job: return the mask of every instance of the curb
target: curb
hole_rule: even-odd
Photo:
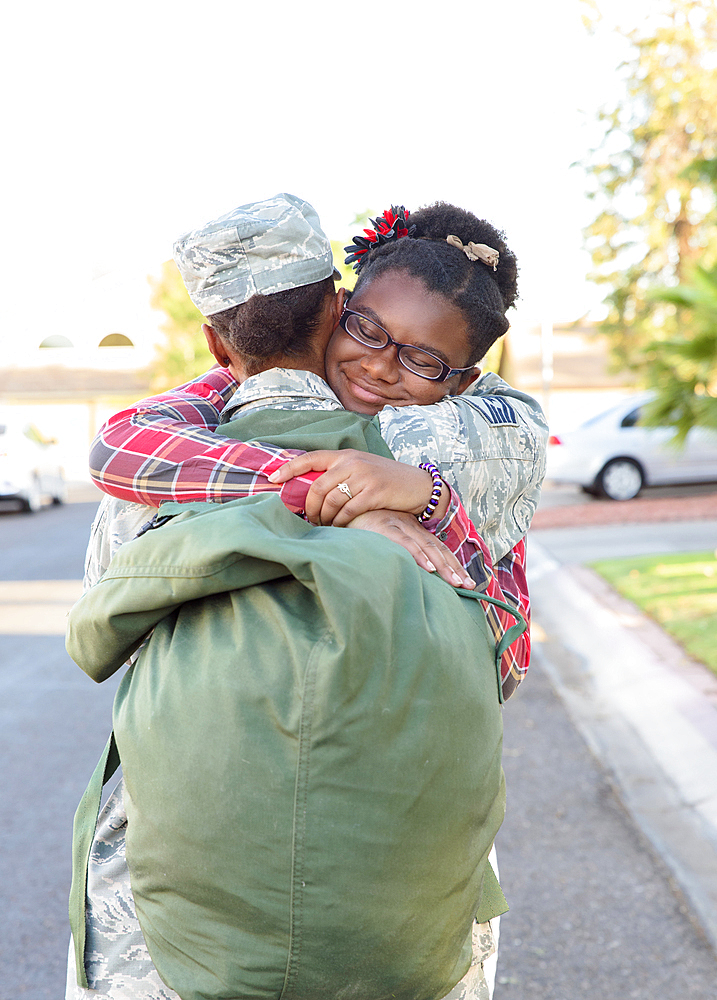
[[[528,577],[533,611],[534,657],[546,672],[588,746],[614,776],[616,786],[627,810],[677,880],[713,948],[717,951],[717,682],[633,605],[616,596],[596,574],[582,566],[561,565],[532,537]]]

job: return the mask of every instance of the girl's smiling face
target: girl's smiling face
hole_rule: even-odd
[[[412,345],[439,358],[451,368],[463,368],[470,364],[470,344],[468,326],[460,310],[440,294],[429,292],[423,282],[404,271],[385,273],[364,285],[350,297],[350,309],[376,322],[398,343]],[[437,402],[449,393],[460,393],[480,374],[477,368],[443,381],[429,380],[411,372],[398,361],[396,346],[389,344],[381,349],[373,349],[355,341],[339,326],[330,340],[326,354],[326,379],[346,410],[372,416],[385,406],[423,405]]]

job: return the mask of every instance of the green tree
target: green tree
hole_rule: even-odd
[[[337,283],[351,291],[354,287],[358,276],[353,269],[353,265],[343,263],[346,256],[345,247],[349,245],[354,236],[361,235],[364,228],[372,228],[369,220],[376,217],[376,213],[369,209],[367,209],[360,213],[358,212],[349,226],[349,235],[341,240],[331,240],[331,245],[335,266],[341,275],[341,279]]]
[[[346,255],[344,248],[344,241],[331,240],[331,247],[334,261],[334,265],[341,275],[341,280],[337,279],[337,284],[350,290],[354,287],[357,277],[351,266],[344,263],[344,259]]]
[[[713,160],[717,155],[717,7],[713,0],[656,0],[641,26],[630,31],[612,26],[629,44],[631,54],[622,67],[626,75],[625,97],[600,113],[605,139],[586,164],[598,213],[585,233],[594,264],[593,279],[606,285],[608,314],[603,330],[609,337],[617,368],[632,368],[643,381],[655,383],[657,374],[649,372],[656,359],[660,367],[661,343],[671,351],[686,333],[682,299],[653,293],[654,288],[674,286],[694,270],[699,260],[703,276],[717,263],[717,228],[714,224],[715,193],[706,177],[689,169],[695,160]],[[592,19],[592,31],[605,29],[599,13],[599,0],[588,0],[585,6]]]
[[[191,301],[174,261],[163,262],[160,279],[148,278],[152,291],[150,300],[152,307],[165,313],[166,319],[161,328],[166,338],[158,348],[151,366],[151,386],[153,391],[159,392],[182,383],[208,370],[214,362],[201,329],[204,318]]]
[[[655,301],[672,304],[679,312],[683,333],[678,337],[660,340],[648,345],[645,351],[649,384],[656,390],[656,399],[649,412],[648,423],[675,426],[677,442],[682,442],[693,425],[717,429],[717,266],[708,269],[696,264],[691,272],[689,280],[675,287],[657,289],[651,294]]]

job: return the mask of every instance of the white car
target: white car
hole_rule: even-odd
[[[63,469],[58,456],[56,442],[46,438],[31,424],[23,424],[13,417],[0,414],[0,501],[10,500],[17,501],[25,511],[36,512],[48,498],[54,503],[62,503],[66,498],[66,487]]]
[[[674,429],[667,427],[647,427],[639,425],[642,408],[652,397],[649,392],[630,397],[606,411],[590,419],[577,429],[551,436],[549,441],[546,478],[559,483],[579,484],[585,492],[619,500],[633,499],[644,486],[717,481],[717,432],[702,428],[693,428],[689,433],[683,448],[673,446]]]

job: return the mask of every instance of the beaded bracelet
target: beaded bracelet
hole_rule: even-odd
[[[417,515],[418,521],[423,522],[427,521],[432,518],[440,500],[443,486],[443,481],[440,473],[436,466],[431,463],[420,463],[419,468],[429,472],[431,474],[433,482],[433,488],[431,496],[425,509],[421,514]]]

